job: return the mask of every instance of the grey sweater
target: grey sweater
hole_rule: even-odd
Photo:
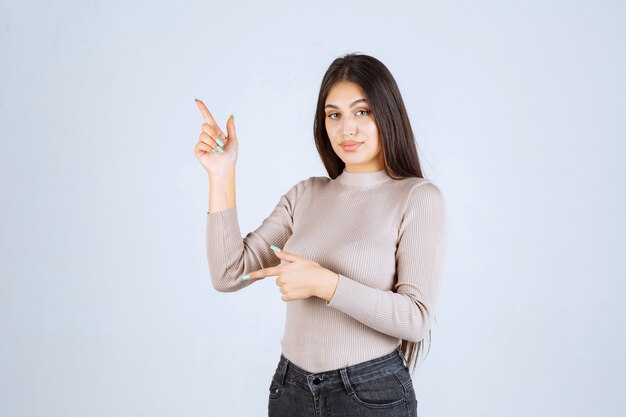
[[[214,289],[224,292],[238,291],[260,280],[241,281],[243,273],[281,264],[270,244],[315,261],[339,275],[338,285],[331,302],[315,297],[287,302],[284,335],[281,341],[282,354],[296,365],[311,372],[322,372],[356,364],[390,353],[404,340],[418,342],[427,335],[434,314],[443,276],[447,242],[446,208],[442,191],[429,180],[420,178],[394,180],[383,170],[365,173],[344,172],[335,179],[314,176],[300,181],[282,195],[274,209],[258,228],[242,237],[239,226],[236,206],[207,214],[206,238],[209,269]]]

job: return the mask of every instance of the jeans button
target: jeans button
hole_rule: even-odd
[[[313,381],[314,384],[316,385],[320,384],[321,381],[319,377],[316,377]]]

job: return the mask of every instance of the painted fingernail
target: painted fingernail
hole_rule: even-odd
[[[247,281],[250,277],[249,274],[246,274],[241,277],[243,281]]]
[[[216,154],[219,153],[219,152],[214,149],[211,149],[212,152]]]
[[[269,247],[276,252],[281,252],[281,249],[276,246],[272,245]]]
[[[223,146],[224,144],[224,143],[220,138],[216,138],[216,142],[217,142],[219,146]]]
[[[220,147],[219,147],[216,149],[220,152],[218,153],[223,153],[224,152],[222,148]]]

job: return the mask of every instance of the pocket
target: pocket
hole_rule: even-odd
[[[406,393],[407,406],[411,412],[413,414],[417,415],[417,410],[419,402],[417,399],[416,393],[412,378],[410,372],[407,368],[403,368],[397,372],[399,378],[403,383]]]
[[[274,399],[275,399],[279,398],[282,391],[282,387],[277,381],[275,376],[271,379],[271,383],[269,389],[269,398]]]
[[[412,389],[413,387],[413,383],[411,375],[409,371],[406,367],[402,367],[394,372],[404,387],[408,389]]]
[[[279,398],[282,390],[283,389],[281,383],[282,376],[281,361],[279,361],[273,373],[268,391],[269,398],[276,399],[274,398]],[[282,360],[282,354],[281,357]]]
[[[395,372],[389,372],[371,380],[357,383],[350,382],[354,391],[351,396],[355,402],[369,408],[391,408],[402,405],[406,402],[406,393],[405,386]]]

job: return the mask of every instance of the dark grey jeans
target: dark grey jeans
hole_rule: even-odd
[[[400,347],[392,352],[381,357],[347,367],[319,373],[311,373],[296,366],[281,354],[280,359],[269,388],[268,417],[367,417],[374,416],[397,417],[417,417],[417,401],[410,373],[407,368]]]

